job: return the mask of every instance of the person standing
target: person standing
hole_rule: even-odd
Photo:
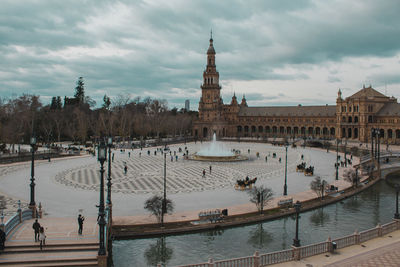
[[[210,175],[212,171],[212,166],[210,164],[209,169]]]
[[[33,224],[32,228],[34,229],[34,234],[35,242],[39,241],[39,234],[41,226],[38,221],[38,220],[37,218]]]
[[[40,245],[40,250],[42,250],[42,248],[45,244],[45,242],[46,236],[44,231],[44,227],[40,227],[39,237]]]
[[[128,169],[126,164],[125,163],[124,170],[125,176],[127,173],[127,169]]]
[[[84,216],[83,217],[80,213],[78,216],[78,226],[79,224],[78,234],[82,235],[83,229],[83,223],[85,219]]]
[[[204,168],[203,170],[203,176],[201,177],[205,178],[206,172]]]

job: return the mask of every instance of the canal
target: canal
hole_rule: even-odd
[[[207,231],[199,233],[171,236],[160,238],[137,239],[131,240],[118,240],[113,242],[113,263],[115,267],[134,266],[156,266],[159,262],[164,266],[173,266],[185,264],[205,262],[211,257],[216,260],[240,257],[252,255],[257,250],[261,253],[265,253],[290,248],[295,234],[295,221],[293,216],[267,222],[228,229]],[[357,195],[337,203],[300,214],[299,237],[302,246],[327,240],[328,237],[335,238],[351,234],[356,230],[361,231],[374,227],[379,223],[383,224],[392,220],[395,209],[395,191],[391,183],[400,181],[400,173],[396,173],[389,176],[387,180],[382,180],[370,188]]]

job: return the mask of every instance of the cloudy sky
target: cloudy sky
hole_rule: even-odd
[[[190,99],[192,109],[197,109],[211,28],[213,32],[214,44],[217,54],[216,62],[220,77],[224,102],[230,102],[233,91],[240,98],[244,93],[250,106],[275,105],[291,105],[334,104],[338,88],[342,89],[344,96],[349,96],[365,85],[370,85],[382,92],[400,99],[400,0],[357,1],[339,0],[322,1],[292,0],[263,1],[201,0],[86,1],[82,0],[57,1],[1,0],[0,17],[0,97],[6,98],[18,96],[24,93],[40,95],[43,102],[48,102],[52,96],[72,96],[77,78],[83,75],[86,85],[86,93],[100,104],[105,93],[113,99],[120,95],[161,98],[168,100],[169,106],[183,107],[185,99]]]

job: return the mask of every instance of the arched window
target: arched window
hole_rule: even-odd
[[[346,117],[344,115],[342,118],[342,122],[346,122]]]
[[[270,128],[271,127],[267,126],[264,128],[266,129],[266,133],[270,133]]]
[[[392,129],[388,129],[387,132],[388,139],[389,137],[390,139],[393,138],[393,133]]]
[[[352,129],[350,128],[348,128],[348,136],[346,137],[351,138],[352,138]]]
[[[335,129],[333,126],[330,130],[330,135],[334,136],[335,134]]]
[[[316,135],[320,135],[321,134],[320,127],[316,127]]]
[[[358,128],[355,128],[354,131],[354,138],[358,138]]]
[[[280,134],[284,134],[284,127],[282,125],[280,128]]]
[[[244,132],[248,133],[249,131],[249,126],[244,126]]]
[[[261,133],[263,133],[263,126],[259,126],[258,128],[258,132]]]
[[[400,131],[398,128],[396,131],[396,139],[400,139]]]
[[[368,123],[372,123],[373,121],[372,117],[370,114],[368,117]]]
[[[294,134],[298,134],[299,132],[299,128],[298,127],[294,127]]]
[[[240,133],[242,132],[242,126],[237,126],[237,132]]]
[[[253,134],[254,133],[256,132],[256,126],[251,126],[251,130]]]
[[[355,116],[354,119],[354,123],[358,123],[358,116]]]
[[[352,117],[350,115],[348,118],[348,122],[351,123],[352,123]]]

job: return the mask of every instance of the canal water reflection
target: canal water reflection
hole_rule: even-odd
[[[158,263],[170,266],[185,264],[205,262],[211,257],[216,260],[240,257],[252,255],[257,250],[261,253],[265,253],[289,248],[293,242],[295,227],[294,217],[290,216],[273,221],[222,230],[205,231],[200,233],[144,239],[113,241],[113,262],[115,267],[132,266],[154,266]],[[395,209],[395,191],[390,183],[400,178],[400,174],[392,174],[387,181],[382,181],[363,192],[346,200],[308,212],[300,214],[299,236],[302,245],[325,241],[328,237],[335,238],[353,233],[356,229],[360,231],[374,227],[379,223],[383,224],[392,220]]]

